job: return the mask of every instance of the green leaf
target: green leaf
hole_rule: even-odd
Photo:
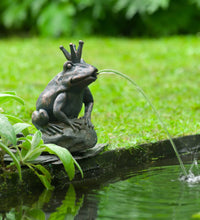
[[[51,176],[48,170],[46,169],[41,165],[26,164],[30,169],[34,171],[34,172],[38,177],[43,184],[47,190],[52,190],[54,188],[51,184]],[[43,174],[39,174],[36,169],[37,169]]]
[[[14,129],[8,120],[7,117],[2,114],[0,114],[0,136],[4,137],[5,139],[9,141],[14,145],[16,145],[16,137]]]
[[[25,160],[23,158],[27,155],[28,151],[27,149],[23,148],[22,147],[21,152],[22,160]]]
[[[40,174],[36,171],[35,172],[35,173],[41,181],[47,190],[53,190],[54,188],[51,184],[47,179],[46,177]]]
[[[13,127],[16,135],[23,131],[32,125],[25,123],[16,123],[18,124],[14,124]]]
[[[23,162],[25,157],[31,148],[31,141],[26,137],[21,137],[16,140],[21,141],[21,144],[17,146],[20,148],[21,148],[21,154],[22,162]]]
[[[48,153],[57,155],[62,162],[64,166],[65,170],[66,171],[68,175],[70,180],[72,180],[73,179],[75,175],[74,160],[70,152],[66,149],[57,145],[51,144],[50,144],[43,145],[46,147],[45,151],[50,152]],[[80,168],[80,167],[81,166],[77,167]],[[81,169],[80,170],[82,173]]]
[[[21,1],[19,5],[18,2],[11,2],[13,3],[9,5],[11,6],[5,8],[1,15],[2,17],[2,21],[4,25],[8,28],[18,28],[22,26],[25,21],[26,21],[28,17],[27,12],[29,6],[27,4],[29,3],[30,5],[30,0],[25,0],[27,1]]]
[[[64,33],[68,34],[72,33],[72,29],[73,29],[72,25],[73,21],[73,17],[76,12],[76,10],[73,4],[69,2],[67,2],[64,4],[55,1],[50,4],[46,4],[39,16],[37,21],[37,25],[40,33],[45,36],[49,35],[58,37],[59,35]],[[51,15],[54,14],[54,16]],[[65,25],[62,24],[65,23]]]
[[[25,122],[21,119],[17,117],[10,115],[5,114],[5,115],[9,120],[11,123],[23,123]]]
[[[32,149],[36,148],[38,145],[43,143],[42,138],[42,133],[40,131],[36,131],[36,132],[33,137],[32,139],[31,148]]]
[[[41,13],[42,9],[43,8],[45,4],[48,0],[38,0],[40,1],[36,0],[35,1],[31,1],[31,5],[30,6],[31,12],[34,17],[37,16]]]
[[[41,220],[45,220],[45,214],[41,209],[35,208],[33,209],[29,209],[26,211],[26,215],[27,219],[34,219]]]
[[[77,167],[79,170],[81,174],[82,178],[84,177],[83,172],[80,166],[76,160],[75,161],[74,157],[72,157],[74,163]]]
[[[51,181],[52,178],[51,175],[47,169],[43,166],[39,164],[38,165],[34,165],[35,169],[36,168],[45,175],[48,181]]]
[[[21,168],[20,163],[19,161],[9,148],[7,146],[0,142],[0,146],[6,153],[10,155],[11,159],[12,158],[15,165],[18,171],[19,175],[20,181],[22,180]]]
[[[17,117],[10,115],[5,114],[5,115],[12,124],[19,123],[24,123],[24,121]],[[26,136],[29,134],[29,131],[27,127],[26,129],[24,129],[22,133]]]
[[[43,152],[45,148],[43,147],[39,148],[35,148],[34,150],[29,150],[26,154],[24,158],[23,156],[23,161],[22,162],[24,163],[29,162],[34,160]],[[24,156],[24,153],[23,154]]]
[[[16,95],[16,92],[14,91],[3,91],[5,92],[1,92],[0,94],[5,94]]]
[[[8,94],[4,94],[0,93],[0,106],[3,102],[4,103],[13,99],[18,102],[24,105],[24,100],[16,95]]]
[[[16,140],[21,141],[22,141],[21,145],[19,145],[20,148],[28,150],[31,148],[31,140],[30,140],[26,137],[21,137]]]

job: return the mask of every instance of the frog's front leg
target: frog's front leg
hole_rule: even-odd
[[[94,127],[91,121],[91,113],[93,108],[93,104],[91,101],[89,104],[88,102],[85,106],[85,115],[84,113],[85,124],[89,127],[93,128]]]
[[[65,107],[67,96],[67,94],[65,93],[60,93],[57,97],[54,102],[53,108],[53,112],[54,116],[57,120],[57,121],[62,122],[68,125],[75,131],[78,129],[79,131],[81,127],[80,123],[76,122],[73,122],[75,121],[69,119],[66,114],[62,111],[63,107]]]
[[[91,115],[93,107],[93,103],[94,103],[92,94],[91,93],[89,89],[90,88],[86,88],[85,92],[84,93],[83,101],[85,105],[85,111],[84,116],[85,122],[88,126],[89,127],[93,128],[94,127],[91,121]]]

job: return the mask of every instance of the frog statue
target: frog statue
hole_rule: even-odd
[[[91,121],[91,114],[93,106],[93,97],[88,86],[97,79],[98,70],[93,66],[84,62],[85,61],[81,58],[83,45],[83,41],[79,41],[79,46],[77,50],[75,44],[70,43],[71,54],[62,46],[59,47],[68,61],[64,63],[62,72],[58,73],[48,84],[37,100],[36,107],[36,111],[33,112],[32,117],[32,122],[38,130],[39,129],[42,133],[42,137],[45,143],[54,143],[66,148],[72,153],[85,151],[86,149],[94,147],[97,141],[97,136]],[[84,116],[80,118],[78,118],[84,102],[85,109]]]

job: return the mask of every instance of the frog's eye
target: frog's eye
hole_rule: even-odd
[[[70,62],[66,64],[67,69],[71,69],[73,65],[72,66],[72,62],[71,64]]]
[[[72,68],[73,65],[72,62],[66,62],[63,67],[64,70],[66,71]]]

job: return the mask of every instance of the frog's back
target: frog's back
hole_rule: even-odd
[[[48,84],[44,90],[40,95],[38,99],[36,104],[36,108],[37,110],[41,109],[50,110],[53,106],[53,104],[56,98],[61,91],[61,89],[59,83],[58,84],[57,80],[60,74],[59,74],[51,80]]]

